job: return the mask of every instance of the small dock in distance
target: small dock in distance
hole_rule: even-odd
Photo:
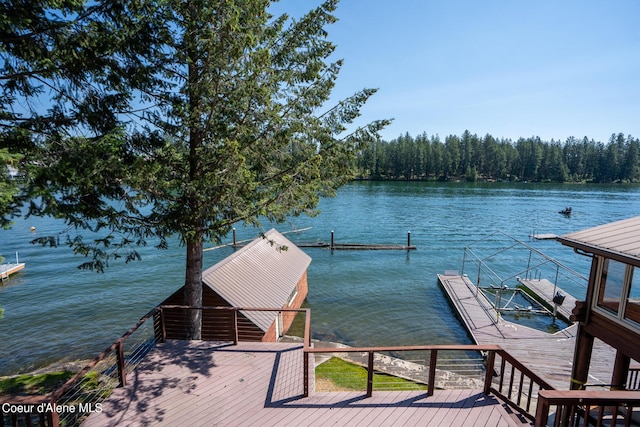
[[[576,339],[577,323],[554,334],[530,328],[519,324],[508,322],[498,316],[493,305],[484,295],[467,277],[447,272],[447,274],[438,274],[437,279],[475,344],[497,344],[519,360],[525,360],[530,368],[557,389],[568,390],[571,383],[571,365]],[[599,384],[609,384],[611,375],[611,361],[615,359],[615,351],[597,339],[594,346],[590,376],[590,383]],[[558,288],[554,288],[567,296],[562,306],[570,312],[573,306],[569,307],[572,296]],[[531,288],[535,288],[534,283],[529,283]],[[553,289],[542,294],[552,293]]]
[[[536,240],[552,240],[556,239],[557,235],[558,234],[550,233],[538,233],[534,231],[533,230],[529,237]]]
[[[0,264],[0,281],[4,281],[10,278],[10,276],[20,271],[25,268],[25,263],[9,263],[5,264]]]

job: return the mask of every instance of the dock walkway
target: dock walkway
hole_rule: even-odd
[[[455,275],[439,275],[438,279],[474,342],[478,344],[498,344],[518,360],[526,361],[527,366],[557,389],[568,390],[571,382],[571,370],[577,331],[577,323],[554,334],[547,333],[518,324],[509,322],[497,316],[492,304],[476,286],[466,277]],[[597,339],[594,348],[588,384],[609,384],[612,370],[612,362],[615,358],[615,351]],[[566,297],[561,309],[571,311],[576,299],[558,288]],[[545,287],[546,283],[529,283],[530,288]],[[547,289],[543,294],[553,292]],[[536,280],[527,282],[542,282]]]

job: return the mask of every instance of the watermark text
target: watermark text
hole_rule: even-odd
[[[3,413],[9,414],[46,413],[56,413],[60,414],[69,413],[85,413],[102,412],[102,403],[80,403],[76,405],[63,405],[47,402],[49,403],[31,404],[19,404],[3,403],[1,407]]]

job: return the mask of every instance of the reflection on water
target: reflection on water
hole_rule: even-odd
[[[640,188],[632,186],[436,183],[382,183],[354,182],[341,189],[336,198],[323,200],[320,206],[322,213],[316,218],[293,218],[289,223],[276,226],[281,231],[312,227],[303,233],[286,235],[292,241],[329,241],[332,229],[337,242],[405,244],[408,230],[417,251],[334,251],[312,248],[305,249],[313,260],[308,272],[309,290],[308,304],[311,309],[314,337],[356,345],[395,345],[461,343],[470,342],[437,283],[436,274],[449,270],[460,270],[465,246],[498,229],[525,241],[584,275],[588,275],[590,261],[554,241],[528,241],[531,232],[562,234],[633,216],[640,212]],[[74,257],[66,247],[46,248],[31,245],[31,226],[36,227],[35,236],[41,236],[62,231],[63,223],[47,218],[18,219],[12,230],[0,230],[0,253],[8,257],[19,251],[21,260],[27,264],[23,273],[0,287],[0,305],[6,310],[0,322],[0,375],[26,369],[56,360],[65,355],[75,358],[91,357],[103,350],[156,304],[184,283],[184,250],[174,243],[168,251],[157,251],[151,245],[141,250],[143,262],[112,265],[103,275],[75,269],[85,258]],[[205,265],[209,267],[233,251],[228,248],[205,252]],[[238,226],[238,240],[256,237],[257,231]],[[510,271],[509,259],[497,257],[501,270]],[[573,206],[571,218],[557,213],[564,206]],[[584,292],[562,286],[568,292]]]

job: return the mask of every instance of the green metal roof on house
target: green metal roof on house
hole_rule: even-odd
[[[271,228],[263,237],[257,238],[247,245],[203,272],[203,283],[227,301],[231,306],[249,308],[281,308],[286,306],[298,282],[306,271],[311,261],[309,256],[276,230]],[[258,312],[248,311],[243,314],[265,332],[273,322],[276,316],[276,312]]]
[[[600,255],[633,265],[640,266],[640,216],[598,226],[584,230],[570,233],[555,238],[563,244],[585,252]]]

